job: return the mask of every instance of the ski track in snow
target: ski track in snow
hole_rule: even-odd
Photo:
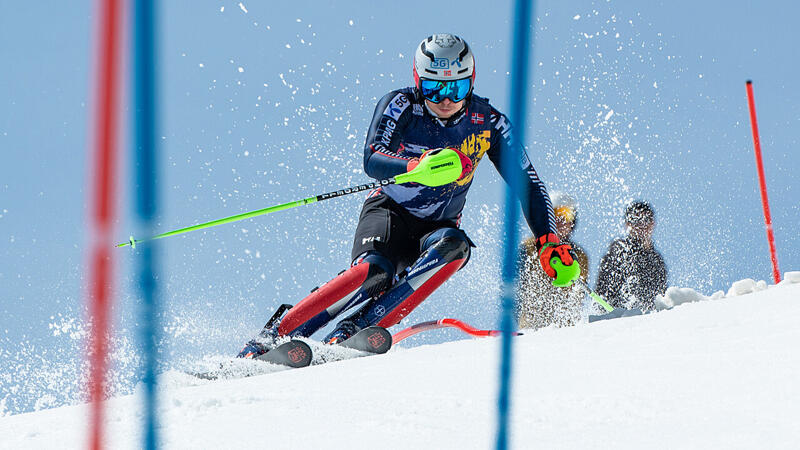
[[[548,328],[515,339],[511,448],[798,448],[800,435],[795,419],[800,416],[800,386],[794,380],[800,368],[796,347],[800,334],[795,322],[800,313],[800,273],[792,271],[778,287],[745,280],[735,283],[726,296],[707,296],[673,288],[662,302],[679,305],[656,313],[560,329]],[[457,341],[408,349],[396,348],[386,354],[231,380],[203,381],[174,371],[163,374],[159,429],[164,448],[330,448],[336,444],[357,448],[490,448],[495,440],[498,339]],[[64,449],[84,446],[88,409],[84,404],[0,418],[0,448],[47,448],[57,441]],[[142,422],[140,386],[133,395],[113,398],[107,402],[107,432],[109,448],[139,448]]]

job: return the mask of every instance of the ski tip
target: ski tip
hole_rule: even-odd
[[[299,368],[309,366],[312,360],[312,351],[310,346],[305,342],[298,340],[291,340],[273,349],[266,353],[255,358],[255,359],[270,363],[282,365],[294,368]]]
[[[337,345],[375,354],[382,354],[388,352],[392,345],[392,336],[387,329],[379,326],[371,326],[361,330],[350,338]]]
[[[378,353],[380,354],[385,353],[392,347],[392,335],[383,327],[374,326],[372,327],[368,327],[369,332],[366,337],[367,344],[368,344],[374,353]]]
[[[312,360],[312,349],[307,343],[300,341],[292,341],[296,344],[294,348],[287,351],[287,354],[289,358],[290,364],[287,364],[291,367],[304,367],[309,366]]]

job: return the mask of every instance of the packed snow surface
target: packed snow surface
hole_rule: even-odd
[[[558,329],[546,329],[515,338],[511,448],[624,448],[628,449],[707,448],[800,448],[800,383],[796,382],[800,367],[800,326],[800,277],[796,272],[775,287],[749,280],[735,283],[728,293],[706,296],[683,289],[673,289],[662,299],[660,312]],[[434,449],[492,448],[495,439],[499,341],[495,339],[468,340],[404,349],[401,344],[387,354],[228,380],[202,381],[174,371],[163,375],[159,430],[163,448],[333,448]],[[77,405],[0,418],[0,448],[76,448],[85,447],[88,407]],[[141,448],[141,397],[138,393],[107,401],[108,448]]]

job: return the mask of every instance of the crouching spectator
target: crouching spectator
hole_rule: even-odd
[[[538,260],[535,238],[531,237],[522,242],[519,283],[517,298],[517,315],[519,328],[537,329],[553,325],[560,327],[570,326],[578,323],[581,319],[584,292],[573,283],[570,287],[557,287],[552,285],[552,278],[546,275]],[[584,250],[572,241],[571,237],[577,221],[577,206],[575,201],[570,195],[554,191],[551,198],[557,230],[560,240],[571,245],[581,269],[580,277],[585,283],[588,279],[588,258]]]

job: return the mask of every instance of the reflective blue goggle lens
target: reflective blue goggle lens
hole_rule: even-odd
[[[458,102],[465,99],[470,90],[471,84],[471,77],[452,81],[445,81],[422,79],[420,85],[423,97],[434,103],[439,103],[447,98],[454,102]]]

